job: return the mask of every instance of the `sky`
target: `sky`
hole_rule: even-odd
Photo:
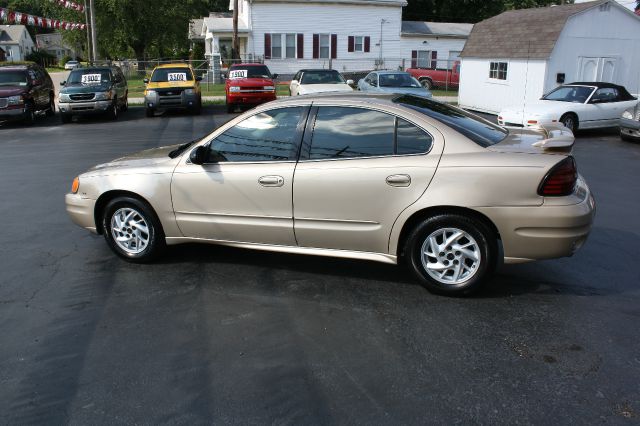
[[[618,2],[619,3],[632,10],[635,8],[636,2],[632,0],[617,0]],[[592,0],[575,0],[575,3],[583,3],[589,1],[594,1]]]

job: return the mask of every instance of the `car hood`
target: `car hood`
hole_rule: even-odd
[[[238,78],[236,79],[227,79],[226,82],[227,86],[236,85],[236,86],[251,87],[274,86],[274,82],[272,79],[262,78]]]
[[[0,86],[0,97],[6,97],[19,95],[29,90],[26,86]]]
[[[568,129],[562,125],[546,125],[543,127],[509,128],[509,133],[504,140],[487,148],[488,150],[507,153],[533,153],[564,154],[571,151],[574,141],[573,133]],[[539,144],[544,140],[549,141],[555,141],[557,146],[550,144],[546,147]]]
[[[575,109],[577,105],[584,105],[579,103],[556,101],[541,100],[535,102],[527,103],[524,109],[524,116],[543,116],[552,115],[554,116],[560,113]],[[521,116],[523,113],[523,105],[518,106],[513,106],[505,108],[501,111],[500,115],[504,115],[507,114],[515,116]]]
[[[88,170],[86,174],[107,173],[134,168],[152,168],[167,163],[177,161],[169,157],[169,153],[181,145],[174,145],[155,148],[138,152],[113,160],[109,162],[97,165]]]
[[[112,83],[108,82],[110,83],[90,84],[75,83],[67,84],[61,88],[60,93],[66,94],[89,93],[93,93],[99,91],[107,91],[112,87]]]
[[[299,88],[299,93],[306,94],[316,93],[339,92],[352,92],[353,90],[350,86],[345,83],[338,84],[321,84],[301,85]]]
[[[380,87],[379,90],[386,93],[406,94],[410,94],[424,97],[431,98],[432,96],[431,92],[426,89],[422,87]]]

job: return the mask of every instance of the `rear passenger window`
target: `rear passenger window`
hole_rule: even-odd
[[[375,111],[358,108],[342,107],[319,107],[313,133],[309,159],[325,159],[365,157],[391,155],[394,153],[394,138],[395,116]]]
[[[423,130],[401,118],[398,118],[397,127],[397,145],[396,152],[398,155],[421,154],[430,151],[433,141],[432,137]]]

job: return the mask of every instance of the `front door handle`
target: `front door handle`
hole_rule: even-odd
[[[258,181],[262,186],[269,187],[279,187],[283,186],[284,182],[284,178],[281,176],[273,175],[269,175],[271,176],[263,176],[258,179]]]
[[[391,186],[400,187],[406,187],[410,186],[411,182],[411,178],[409,175],[403,174],[399,174],[397,175],[392,175],[387,177],[386,179],[386,183]]]

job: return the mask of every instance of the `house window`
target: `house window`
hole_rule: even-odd
[[[286,53],[286,58],[296,58],[296,34],[286,34],[286,48],[285,55]]]
[[[354,51],[357,52],[363,52],[364,50],[364,37],[362,36],[355,36]]]
[[[330,35],[328,34],[320,34],[320,42],[319,57],[322,58],[329,58],[330,56]]]
[[[503,80],[507,80],[508,62],[490,62],[490,67],[489,78],[492,79]]]
[[[431,66],[431,51],[426,51],[422,50],[424,51],[417,51],[417,67],[420,68],[430,68]]]
[[[271,58],[277,59],[282,58],[282,34],[271,34]]]

